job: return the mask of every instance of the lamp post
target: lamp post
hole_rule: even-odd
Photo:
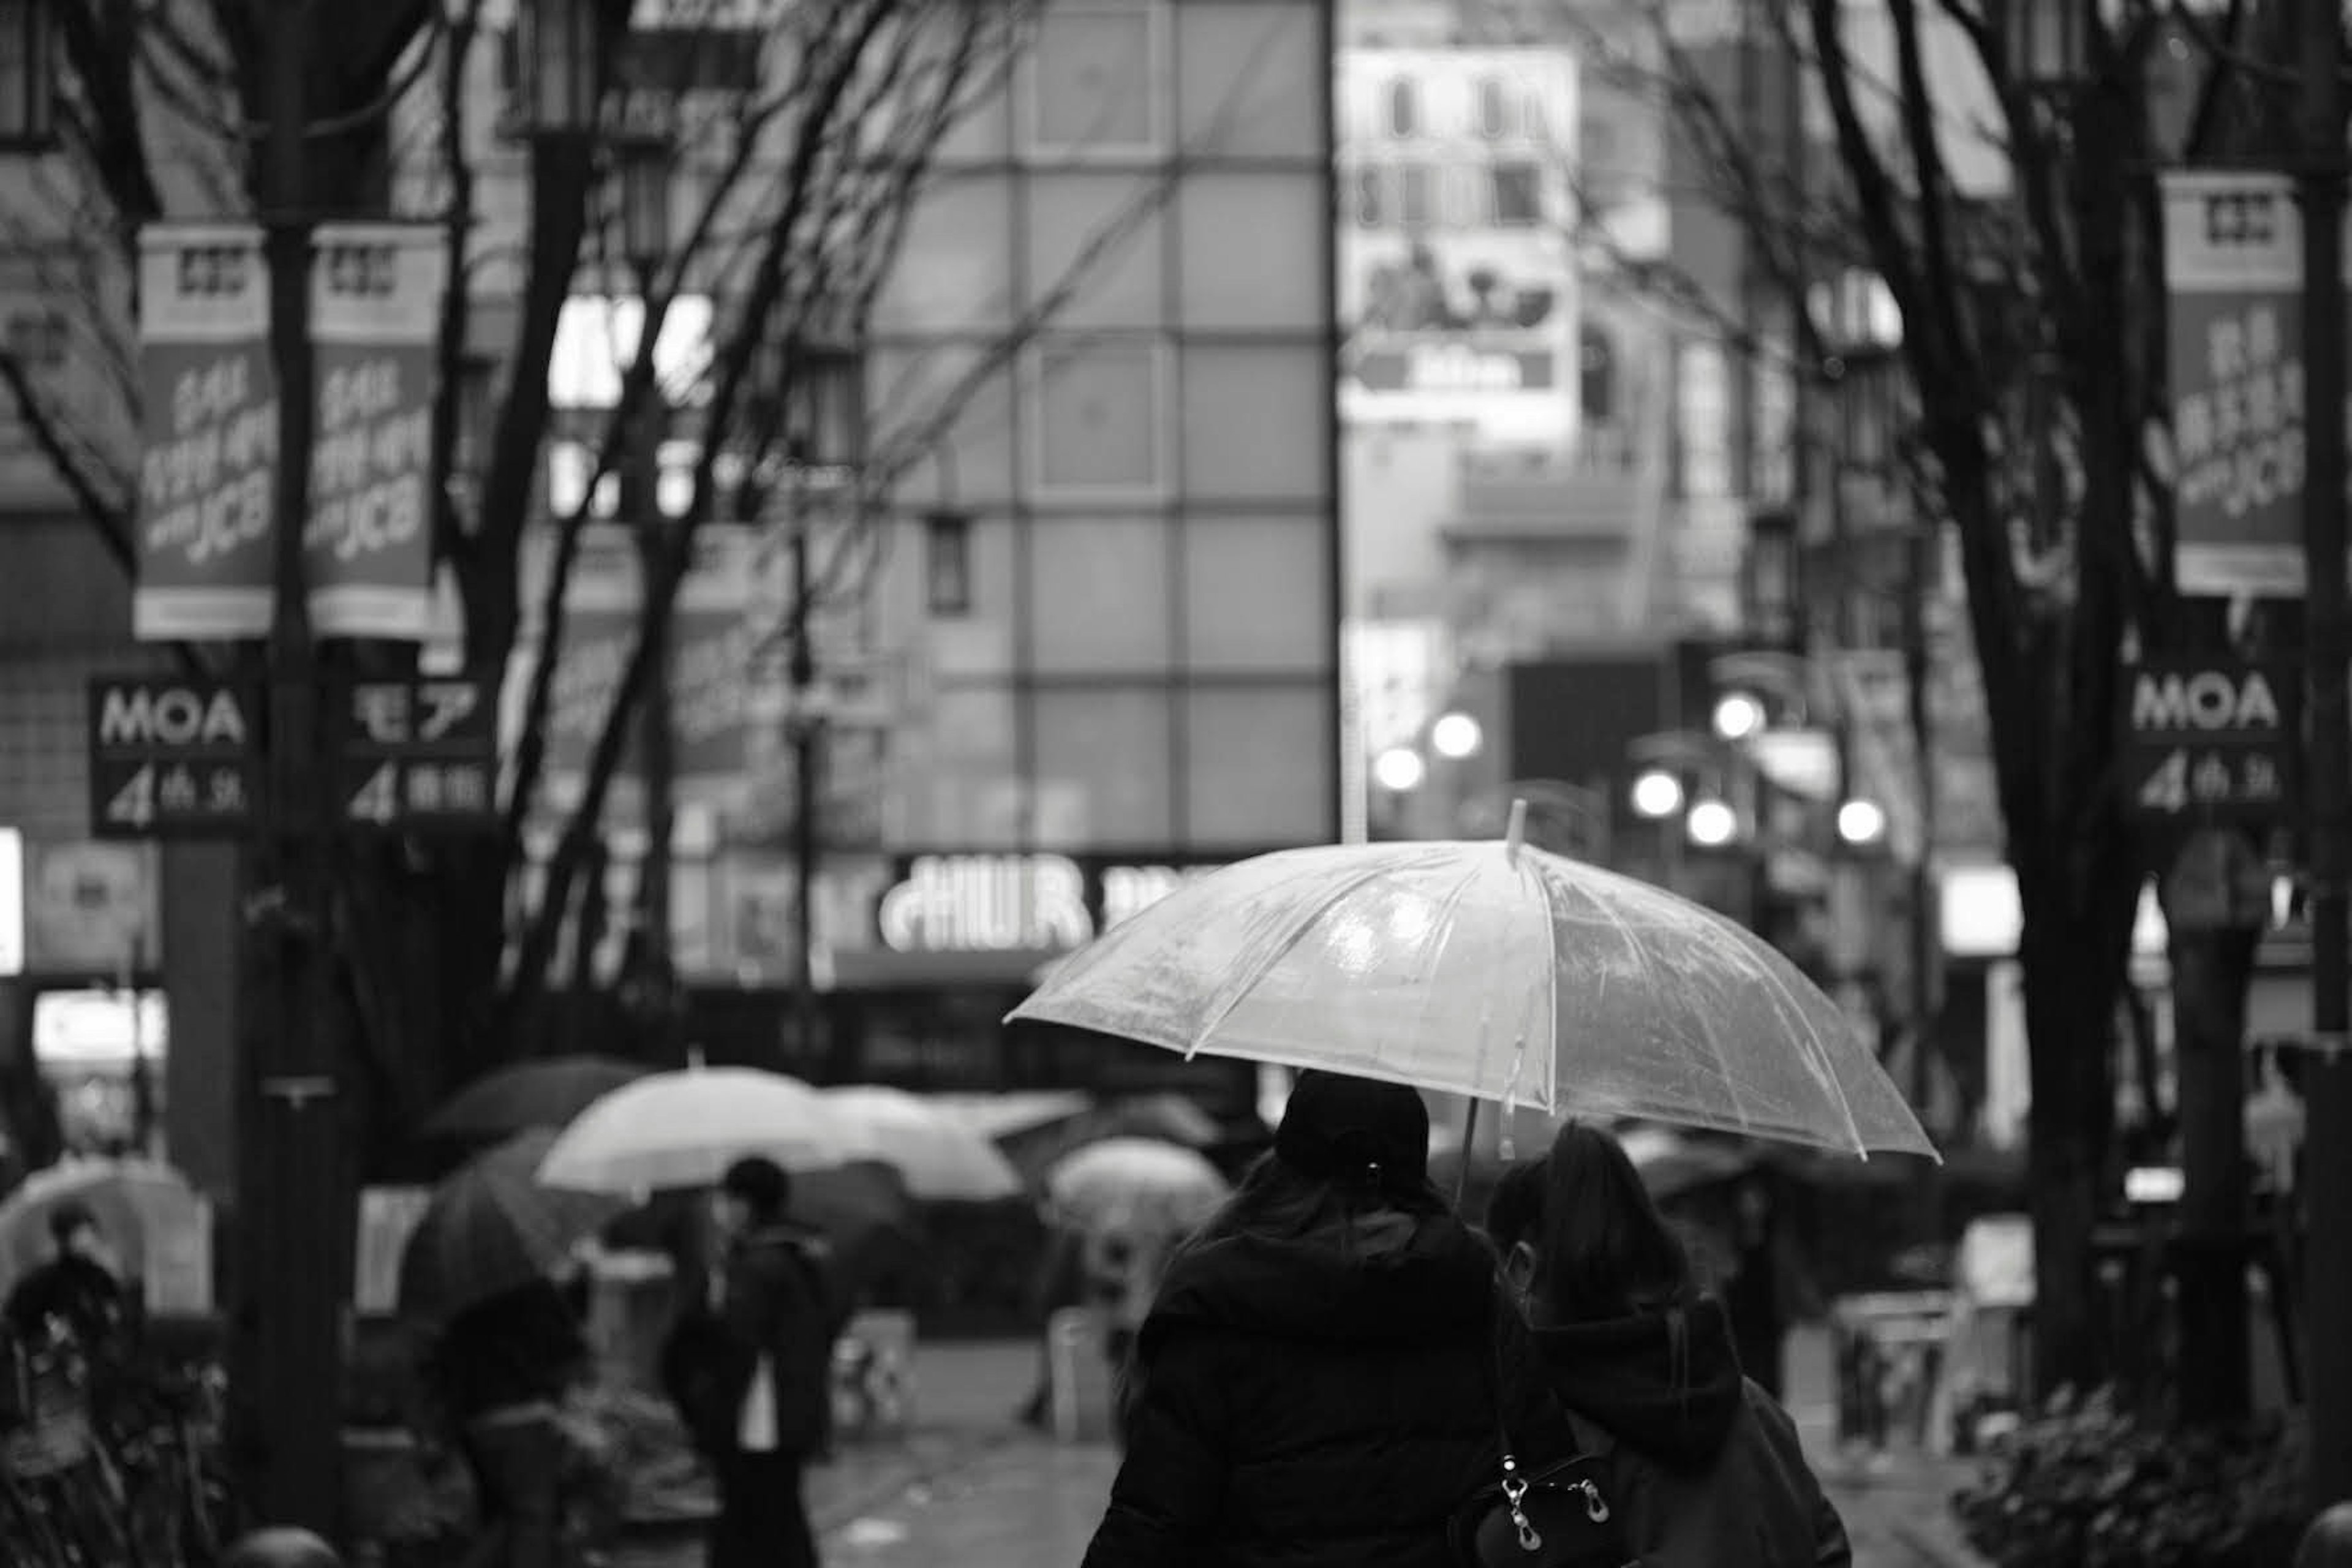
[[[853,344],[801,342],[786,345],[783,438],[789,468],[789,734],[793,758],[794,815],[793,825],[796,924],[793,1009],[798,1047],[812,1065],[822,1046],[815,973],[818,947],[815,910],[826,717],[815,687],[817,673],[813,622],[815,587],[810,572],[810,492],[822,485],[858,505],[865,434],[865,368],[862,352]]]
[[[2310,1325],[2311,1502],[2323,1507],[2352,1498],[2352,1337],[2342,1331],[2352,1320],[2352,1053],[2346,1050],[2352,1015],[2352,907],[2347,907],[2347,875],[2352,875],[2352,710],[2347,710],[2347,673],[2352,673],[2352,605],[2347,595],[2346,310],[2344,287],[2345,108],[2339,74],[2344,30],[2337,5],[2307,0],[2299,6],[2302,74],[2300,186],[2304,253],[2306,468],[2303,493],[2305,560],[2308,777],[2306,788],[2315,1058],[2307,1079],[2309,1192],[2305,1324]]]

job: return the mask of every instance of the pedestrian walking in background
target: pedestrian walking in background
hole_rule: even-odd
[[[1699,1292],[1689,1258],[1622,1146],[1605,1130],[1571,1123],[1560,1129],[1534,1176],[1506,1181],[1514,1205],[1489,1216],[1489,1233],[1504,1253],[1505,1275],[1518,1297],[1524,1330],[1504,1357],[1506,1416],[1516,1437],[1543,1433],[1549,1441],[1518,1457],[1532,1470],[1578,1452],[1601,1455],[1629,1553],[1649,1568],[1847,1568],[1853,1558],[1843,1522],[1805,1461],[1794,1425],[1770,1394],[1744,1375],[1723,1303]]]
[[[791,1179],[774,1162],[754,1156],[738,1161],[724,1173],[713,1205],[724,1248],[701,1300],[688,1305],[665,1350],[663,1375],[692,1438],[713,1472],[719,1504],[708,1545],[710,1568],[814,1568],[818,1559],[804,1494],[804,1470],[825,1449],[830,1424],[830,1366],[839,1323],[822,1240],[786,1223]]]
[[[1426,1178],[1427,1110],[1417,1091],[1309,1070],[1297,1080],[1272,1152],[1261,1158],[1229,1200],[1173,1258],[1140,1330],[1123,1394],[1129,1443],[1085,1568],[1452,1568],[1448,1520],[1493,1458],[1492,1331],[1496,1310],[1493,1256]]]
[[[486,1534],[467,1561],[482,1568],[497,1563],[510,1568],[554,1568],[564,1560],[563,1483],[571,1449],[561,1415],[565,1398],[588,1370],[590,1358],[579,1315],[563,1285],[543,1279],[477,1303],[456,1315],[436,1337],[424,1363],[427,1385],[447,1420],[473,1477]]]
[[[92,1361],[112,1363],[123,1356],[134,1329],[131,1302],[114,1256],[91,1209],[71,1201],[58,1204],[48,1215],[53,1256],[19,1279],[0,1311],[14,1340],[29,1349],[66,1341]]]
[[[1030,1299],[1031,1312],[1038,1325],[1040,1358],[1036,1386],[1019,1414],[1022,1423],[1041,1429],[1048,1425],[1053,1379],[1053,1348],[1050,1336],[1052,1321],[1056,1312],[1081,1304],[1084,1299],[1083,1241],[1077,1230],[1057,1222],[1048,1233]]]
[[[1820,1317],[1823,1307],[1806,1270],[1797,1258],[1774,1192],[1763,1179],[1751,1175],[1735,1191],[1728,1238],[1729,1270],[1722,1285],[1722,1296],[1745,1374],[1776,1399],[1785,1398],[1787,1340],[1794,1324]]]

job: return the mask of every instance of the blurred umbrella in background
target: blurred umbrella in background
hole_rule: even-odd
[[[921,1200],[984,1203],[1019,1196],[1026,1187],[1020,1172],[996,1145],[944,1110],[903,1090],[876,1086],[844,1086],[818,1091],[835,1119],[839,1146],[846,1160],[879,1162],[897,1170],[911,1195]]]
[[[438,1184],[401,1256],[397,1299],[402,1315],[425,1322],[445,1322],[471,1306],[560,1271],[572,1258],[575,1246],[613,1217],[621,1205],[607,1195],[551,1188],[539,1182],[536,1173],[556,1136],[552,1130],[538,1129],[523,1132],[472,1160]]]
[[[546,1184],[644,1198],[663,1189],[712,1186],[736,1159],[761,1155],[794,1172],[838,1164],[845,1153],[835,1121],[818,1091],[788,1076],[744,1068],[696,1067],[647,1075],[602,1096],[565,1128],[549,1149],[539,1175]]]
[[[1047,1174],[1046,1186],[1055,1220],[1070,1228],[1143,1227],[1189,1230],[1209,1217],[1231,1194],[1230,1184],[1210,1162],[1196,1151],[1150,1139],[1121,1137],[1093,1142],[1063,1158]]]
[[[594,1102],[613,1091],[647,1075],[647,1068],[613,1058],[581,1055],[550,1058],[500,1069],[476,1080],[442,1105],[425,1123],[425,1131],[432,1137],[494,1142],[533,1128],[562,1129]]]
[[[210,1210],[182,1173],[168,1165],[145,1160],[74,1159],[35,1172],[0,1204],[0,1286],[44,1262],[54,1253],[48,1218],[60,1205],[77,1204],[89,1211],[123,1271],[130,1277],[142,1277],[148,1257],[179,1235],[210,1224]]]

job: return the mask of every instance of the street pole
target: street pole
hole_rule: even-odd
[[[674,748],[672,663],[674,618],[667,620],[651,650],[649,682],[639,716],[645,849],[640,864],[637,906],[642,923],[636,946],[647,972],[633,978],[651,989],[656,1051],[666,1061],[674,1046],[677,988],[672,950],[673,850],[676,821],[676,760]],[[640,513],[635,525],[642,600],[649,605],[667,551],[666,530],[672,525],[659,504],[659,442],[667,403],[656,393],[640,412],[642,423],[629,447],[634,497]],[[640,299],[651,298],[649,282],[640,281]]]
[[[269,707],[268,806],[244,931],[247,1023],[237,1136],[239,1268],[228,1305],[232,1385],[243,1500],[261,1520],[332,1533],[341,1510],[340,1397],[345,1237],[335,997],[329,975],[328,864],[318,662],[307,610],[304,554],[314,402],[310,313],[311,223],[306,165],[306,79],[313,11],[309,0],[276,0],[264,35],[268,121],[262,169],[269,289],[269,346],[278,403],[273,516],[273,620],[268,646]]]
[[[2352,605],[2347,589],[2346,317],[2341,230],[2345,214],[2345,116],[2341,94],[2342,25],[2336,0],[2303,0],[2301,121],[2306,468],[2303,499],[2306,572],[2309,770],[2305,790],[2307,812],[2314,1047],[2306,1080],[2306,1300],[2303,1321],[2310,1356],[2310,1492],[2315,1507],[2352,1499],[2352,1063],[2345,1049],[2352,1014],[2352,922],[2347,922],[2347,862],[2352,856],[2352,711],[2347,710],[2347,666],[2352,666]]]
[[[794,784],[793,849],[796,922],[793,1009],[797,1044],[804,1070],[816,1071],[819,1045],[818,1015],[814,969],[817,942],[814,908],[819,843],[818,820],[822,767],[820,721],[813,710],[815,670],[809,558],[809,523],[802,481],[795,471],[790,548],[792,632],[788,670]]]

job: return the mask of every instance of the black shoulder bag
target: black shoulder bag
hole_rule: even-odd
[[[1610,1471],[1607,1453],[1584,1442],[1580,1421],[1561,1411],[1575,1452],[1541,1466],[1521,1466],[1504,1411],[1502,1377],[1498,1367],[1493,1374],[1499,1447],[1499,1479],[1477,1489],[1453,1515],[1449,1535],[1463,1568],[1630,1568],[1634,1562],[1608,1489]]]

